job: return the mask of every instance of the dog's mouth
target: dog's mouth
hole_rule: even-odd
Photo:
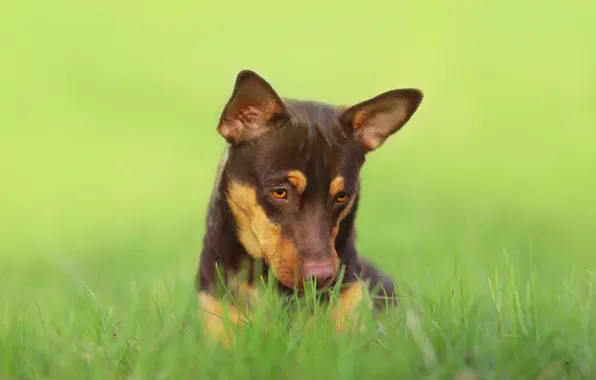
[[[302,282],[302,289],[313,288],[317,289],[318,290],[323,290],[329,288],[335,281],[336,277],[334,274],[334,276],[328,279],[321,281],[319,281],[315,279],[303,279]]]
[[[302,261],[293,267],[282,262],[281,265],[273,265],[266,255],[264,261],[270,269],[274,278],[285,288],[289,290],[302,292],[307,289],[325,290],[334,284],[337,280],[339,273],[337,259],[308,260]]]
[[[337,279],[337,274],[323,281],[311,278],[301,278],[299,277],[291,284],[275,276],[278,282],[287,292],[291,292],[295,293],[302,294],[309,290],[323,291],[333,287]]]
[[[312,277],[304,276],[300,278],[298,284],[294,288],[301,292],[308,290],[324,291],[334,286],[339,276],[339,271],[335,270],[329,277],[321,279],[321,278]]]

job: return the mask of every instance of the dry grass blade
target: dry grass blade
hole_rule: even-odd
[[[454,380],[476,380],[480,379],[479,374],[478,376],[477,372],[472,369],[468,368],[464,368],[466,369],[461,369],[456,372],[454,376]]]
[[[419,318],[416,314],[409,309],[406,312],[406,324],[408,329],[412,335],[415,342],[418,346],[423,356],[426,367],[429,368],[435,365],[438,361],[437,357],[436,352],[430,341],[424,332]]]
[[[538,380],[563,380],[567,378],[568,373],[567,369],[568,365],[563,361],[558,360],[550,363],[540,374],[538,377]]]

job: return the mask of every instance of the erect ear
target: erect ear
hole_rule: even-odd
[[[276,93],[268,82],[254,72],[249,70],[243,70],[237,75],[234,88],[231,96],[223,110],[217,129],[218,133],[224,137],[230,143],[237,143],[253,139],[265,133],[269,128],[268,124],[274,117],[283,115],[287,112],[284,103]]]
[[[355,138],[360,141],[367,152],[372,151],[380,147],[389,137],[402,128],[415,112],[418,108],[423,98],[423,92],[417,89],[399,89],[386,92],[367,100],[352,106],[345,110],[340,117],[340,121],[346,125],[351,127]]]

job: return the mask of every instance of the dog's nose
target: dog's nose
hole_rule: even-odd
[[[306,261],[303,263],[302,272],[304,279],[315,279],[317,283],[321,285],[332,279],[335,274],[334,266],[332,261],[324,260],[326,261]]]

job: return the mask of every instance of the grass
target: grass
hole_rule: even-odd
[[[325,308],[313,312],[319,328],[307,333],[287,330],[285,322],[288,318],[303,318],[312,308],[297,315],[290,309],[272,309],[268,317],[273,319],[272,327],[265,333],[260,307],[252,323],[238,332],[237,347],[227,350],[212,345],[200,328],[196,316],[196,303],[188,282],[164,279],[153,290],[120,279],[119,297],[98,284],[94,286],[76,282],[48,303],[23,292],[6,298],[1,334],[2,372],[15,378],[275,378],[358,378],[363,376],[436,379],[449,378],[466,370],[473,370],[478,378],[561,378],[561,370],[569,371],[569,378],[581,379],[593,376],[593,354],[594,330],[592,325],[595,273],[576,275],[548,287],[537,272],[530,272],[527,280],[515,280],[515,273],[490,275],[484,287],[471,287],[454,274],[449,282],[437,284],[431,279],[417,287],[406,288],[398,313],[380,316],[385,328],[381,332],[369,319],[366,332],[337,334],[325,322]]]
[[[67,378],[327,378],[417,378],[554,379],[566,370],[569,380],[595,377],[594,295],[596,236],[596,152],[593,148],[596,93],[595,6],[587,3],[504,1],[497,3],[392,3],[306,2],[290,5],[264,0],[249,3],[73,1],[6,4],[0,16],[0,213],[0,379]],[[283,95],[350,104],[394,87],[421,87],[426,94],[424,103],[411,122],[368,160],[363,175],[363,199],[358,218],[358,248],[397,278],[403,297],[397,313],[383,317],[385,331],[379,334],[374,324],[363,334],[336,335],[325,327],[320,309],[314,318],[323,326],[314,334],[288,333],[281,322],[265,334],[259,319],[239,335],[239,347],[226,351],[211,347],[198,326],[193,283],[204,226],[204,213],[223,142],[214,127],[237,72],[245,67],[258,71]]]

